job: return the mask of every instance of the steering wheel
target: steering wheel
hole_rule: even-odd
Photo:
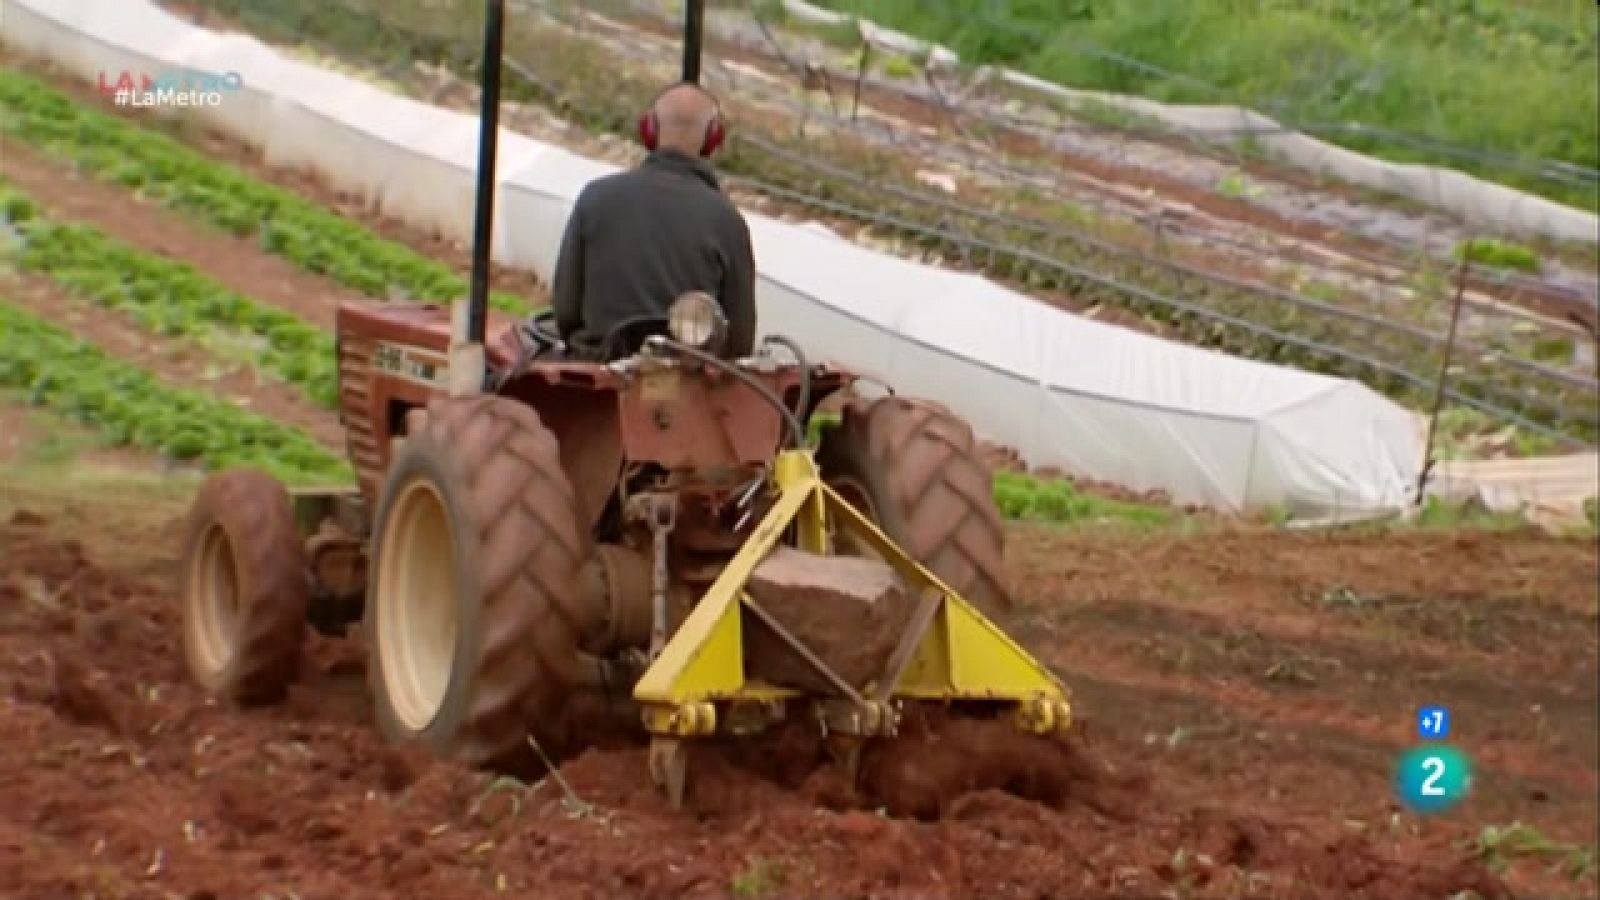
[[[535,314],[525,327],[538,342],[554,346],[562,343],[562,338],[555,325],[555,313],[553,309],[547,308]]]
[[[600,345],[600,357],[602,362],[609,362],[637,353],[647,338],[655,334],[668,334],[669,319],[665,316],[647,315],[626,319],[611,328]]]

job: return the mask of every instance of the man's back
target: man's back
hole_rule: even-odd
[[[754,342],[753,260],[747,227],[735,206],[722,194],[708,163],[668,151],[653,153],[640,167],[594,180],[579,196],[562,248],[552,292],[558,328],[578,353],[593,354],[613,326],[638,316],[664,316],[672,301],[684,291],[702,290],[721,300],[729,320],[727,351],[734,356],[750,353]]]

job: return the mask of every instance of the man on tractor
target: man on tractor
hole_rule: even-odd
[[[724,140],[725,128],[717,98],[693,82],[679,82],[661,91],[639,119],[639,136],[650,155],[636,168],[597,179],[580,191],[566,228],[552,282],[554,323],[570,357],[593,359],[633,349],[601,346],[616,327],[630,320],[667,318],[670,303],[686,292],[702,291],[719,301],[728,327],[721,355],[736,358],[753,352],[756,320],[754,258],[748,226],[738,209],[723,192],[708,160]]]

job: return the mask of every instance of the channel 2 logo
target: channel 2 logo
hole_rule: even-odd
[[[1395,773],[1395,787],[1400,800],[1412,811],[1421,814],[1443,813],[1458,804],[1470,792],[1472,781],[1471,763],[1469,757],[1459,749],[1441,742],[1451,734],[1452,726],[1450,710],[1442,706],[1424,706],[1417,711],[1415,722],[1417,735],[1424,742],[1401,755]]]

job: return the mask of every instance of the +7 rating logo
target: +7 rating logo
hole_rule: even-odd
[[[1425,740],[1437,740],[1447,738],[1450,732],[1450,713],[1447,707],[1440,706],[1425,706],[1418,710],[1417,724],[1419,736]]]

